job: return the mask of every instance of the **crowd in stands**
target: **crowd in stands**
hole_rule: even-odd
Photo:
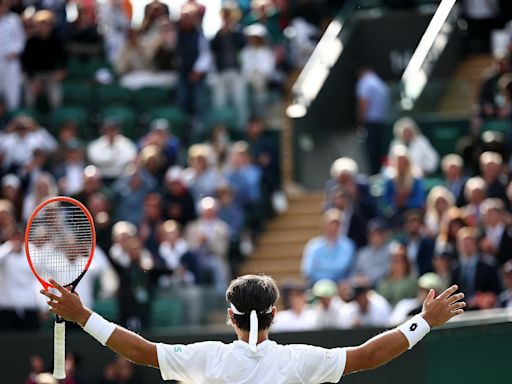
[[[38,204],[56,195],[70,195],[86,205],[93,216],[97,233],[97,246],[92,265],[77,289],[84,303],[94,309],[95,298],[117,298],[119,322],[135,330],[149,326],[152,299],[161,292],[186,287],[203,287],[221,298],[231,277],[236,275],[238,266],[252,251],[266,219],[272,216],[276,207],[272,198],[280,189],[279,151],[277,139],[266,131],[266,119],[272,103],[271,90],[280,98],[287,72],[304,65],[334,7],[328,2],[278,2],[268,0],[224,1],[221,8],[222,28],[208,41],[203,32],[204,5],[188,0],[180,8],[155,0],[146,5],[141,27],[132,24],[133,0],[73,1],[77,11],[76,21],[68,21],[69,1],[26,1],[0,0],[0,291],[0,329],[36,328],[48,315],[25,259],[23,247],[23,227]],[[209,119],[209,112],[223,109],[233,112],[227,118]]]

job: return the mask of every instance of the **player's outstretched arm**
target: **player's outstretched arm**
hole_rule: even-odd
[[[453,317],[463,313],[466,303],[460,300],[464,297],[463,293],[454,294],[459,288],[455,285],[446,290],[435,299],[435,292],[431,290],[423,304],[423,309],[421,314],[421,318],[415,318],[394,329],[373,338],[361,345],[356,347],[347,348],[347,353],[346,364],[344,374],[347,374],[363,370],[367,370],[376,368],[392,360],[411,348],[423,336],[432,328],[443,324]]]
[[[101,321],[96,328],[94,337],[101,340],[104,339],[104,344],[118,354],[126,358],[136,364],[150,366],[158,368],[157,348],[155,344],[132,332],[112,323],[108,323],[108,327],[102,326]],[[49,298],[48,304],[52,312],[62,317],[68,321],[75,322],[84,329],[93,315],[92,311],[84,306],[76,293],[72,293],[51,279],[50,283],[55,286],[61,295],[56,295],[46,290],[41,290],[41,293]]]

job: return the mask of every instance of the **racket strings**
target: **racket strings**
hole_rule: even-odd
[[[87,265],[93,244],[93,237],[91,224],[87,216],[79,206],[67,201],[54,201],[43,207],[32,220],[28,237],[30,258],[35,271],[43,280],[48,281],[51,277],[62,285],[71,284],[83,271]]]

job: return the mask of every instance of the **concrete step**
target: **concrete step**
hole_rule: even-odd
[[[313,200],[311,201],[301,201],[293,202],[289,207],[286,214],[316,214],[320,215],[322,212],[322,201]]]
[[[285,228],[287,229],[310,228],[314,228],[319,229],[321,221],[319,217],[315,220],[312,216],[312,214],[298,213],[292,213],[290,214],[284,215],[273,220],[267,225],[268,230],[277,230]]]
[[[294,260],[290,261],[285,259],[286,260],[267,260],[249,261],[245,263],[241,269],[244,273],[273,273],[277,272],[284,273],[296,274],[300,274],[300,260]]]
[[[302,243],[285,243],[281,244],[277,247],[274,245],[262,245],[257,247],[255,251],[250,257],[250,259],[259,260],[265,259],[284,258],[301,257],[306,243]]]
[[[303,243],[303,244],[311,238],[319,234],[319,229],[290,229],[274,230],[267,233],[259,240],[259,245],[273,245],[292,244]]]

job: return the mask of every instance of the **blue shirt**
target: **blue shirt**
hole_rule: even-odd
[[[302,263],[302,272],[308,278],[312,284],[321,279],[329,279],[337,282],[346,278],[350,275],[354,261],[355,249],[354,243],[347,236],[339,236],[335,243],[329,242],[323,235],[312,239],[308,242],[305,248]]]
[[[387,118],[390,99],[390,95],[389,86],[373,72],[368,72],[359,79],[356,86],[356,94],[358,99],[365,99],[368,103],[366,113],[364,117],[366,123],[377,123],[382,122]]]

